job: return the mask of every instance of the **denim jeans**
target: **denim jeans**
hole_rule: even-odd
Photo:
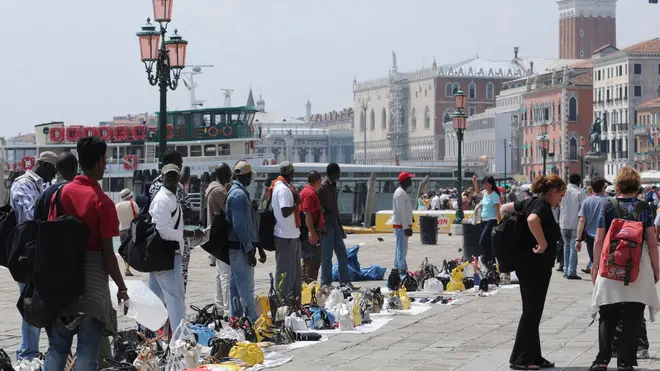
[[[398,269],[401,274],[402,274],[408,270],[406,259],[408,248],[408,241],[409,237],[405,235],[405,229],[401,228],[394,228],[394,232],[396,241],[394,265],[394,268]]]
[[[20,347],[16,352],[16,360],[31,360],[37,356],[39,352],[39,342],[41,330],[28,324],[23,318],[22,320],[21,333],[22,335]],[[21,295],[25,287],[23,283],[18,283],[18,284]]]
[[[326,225],[326,235],[323,236],[322,241],[322,252],[321,275],[321,285],[330,285],[332,282],[332,257],[334,252],[337,258],[339,273],[340,283],[346,283],[350,282],[348,271],[348,264],[345,244],[343,240],[342,230],[340,226]]]
[[[176,254],[174,260],[174,266],[173,270],[154,272],[149,273],[149,287],[163,302],[167,309],[170,326],[173,332],[178,327],[185,318],[185,298],[184,279],[182,273],[182,258],[180,254]]]
[[[230,277],[230,296],[231,298],[229,308],[232,316],[239,317],[245,312],[253,321],[257,319],[255,308],[254,293],[254,267],[249,266],[247,253],[242,249],[229,249],[229,254],[231,274]]]
[[[562,229],[561,231],[563,243],[564,260],[564,273],[568,276],[575,276],[576,274],[578,261],[577,256],[577,252],[575,246],[575,242],[577,235],[577,229]]]
[[[64,371],[68,356],[71,348],[74,335],[77,335],[77,347],[75,357],[75,362],[74,371],[98,370],[98,357],[102,336],[101,334],[104,324],[95,318],[85,315],[83,315],[77,328],[73,331],[66,328],[59,317],[53,322],[52,327],[49,332],[49,346],[44,366],[44,370],[53,371]]]

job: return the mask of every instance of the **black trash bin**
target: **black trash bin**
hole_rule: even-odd
[[[438,217],[425,215],[420,217],[420,229],[421,243],[425,245],[433,245],[437,244],[438,226]]]
[[[463,241],[463,246],[462,255],[464,260],[471,260],[473,256],[481,256],[483,253],[480,248],[479,243],[481,233],[481,229],[479,224],[474,225],[470,223],[462,223]]]

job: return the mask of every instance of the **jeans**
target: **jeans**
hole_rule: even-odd
[[[407,263],[406,260],[408,248],[408,241],[409,237],[405,235],[405,229],[401,228],[394,228],[394,232],[396,240],[395,255],[394,264],[394,268],[398,269],[399,273],[402,274],[408,271]]]
[[[638,339],[644,312],[644,304],[636,302],[623,302],[600,306],[599,329],[599,351],[595,363],[603,364],[611,362],[612,350],[617,324],[621,317],[623,321],[623,326],[619,343],[618,354],[618,365],[629,366],[637,366],[636,354],[638,347]]]
[[[25,359],[27,360],[31,360],[36,357],[39,353],[39,342],[40,334],[41,330],[28,324],[24,319],[22,319],[21,334],[22,334],[21,343],[19,348],[16,352],[16,359],[21,360]],[[18,283],[21,295],[25,287],[25,285],[21,283]]]
[[[595,238],[588,235],[586,235],[585,240],[590,261],[586,267],[590,269],[592,267],[594,258],[593,253]]]
[[[71,348],[74,335],[77,335],[77,347],[75,357],[75,362],[74,371],[98,370],[98,359],[102,336],[101,334],[104,324],[95,318],[85,315],[80,318],[80,322],[75,330],[69,330],[62,322],[60,318],[56,319],[48,332],[49,336],[49,346],[44,365],[44,370],[51,371],[64,371],[68,356]]]
[[[492,228],[497,225],[497,220],[494,219],[490,220],[484,221],[480,224],[481,228],[481,233],[479,243],[481,249],[483,254],[483,262],[488,265],[495,262],[495,256],[492,250],[491,242],[491,238]]]
[[[149,287],[163,302],[167,309],[170,326],[173,331],[177,328],[185,318],[185,296],[184,281],[182,273],[182,258],[180,254],[176,254],[174,260],[174,266],[173,270],[154,272],[149,273]]]
[[[342,230],[340,226],[326,225],[326,233],[322,239],[322,253],[321,276],[321,285],[330,285],[332,282],[332,262],[333,250],[337,258],[339,273],[340,283],[346,283],[350,282],[348,271],[348,264],[346,252],[346,247],[343,240]]]
[[[255,308],[254,293],[254,267],[249,266],[247,253],[242,249],[229,249],[230,269],[231,269],[230,282],[230,312],[232,316],[239,317],[246,313],[253,321],[257,319]]]
[[[227,316],[229,313],[230,291],[230,280],[231,270],[230,266],[219,259],[214,258],[216,265],[216,285],[215,306],[222,316]]]
[[[568,276],[575,276],[577,268],[577,252],[575,246],[575,241],[577,237],[577,229],[562,229],[561,232],[563,242],[564,262],[564,273]]]

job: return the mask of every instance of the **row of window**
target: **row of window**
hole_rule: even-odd
[[[628,65],[628,64],[611,67],[598,69],[593,72],[595,81],[599,81],[616,77],[620,77],[628,74]],[[635,72],[635,74],[641,74],[641,64],[634,64],[634,70],[640,73]]]
[[[533,123],[540,123],[550,121],[550,122],[554,121],[555,115],[555,104],[550,104],[544,107],[533,107],[528,111],[524,112],[523,120],[528,120],[528,113],[529,111],[529,120]],[[568,122],[578,122],[578,115],[577,98],[572,96],[569,100]],[[557,112],[561,115],[561,104],[557,104]]]
[[[542,158],[541,148],[537,145],[535,153],[534,150],[534,145],[535,141],[528,142],[530,144],[525,143],[524,148],[524,157],[531,157],[534,152],[536,156],[537,161]],[[578,160],[578,139],[574,136],[569,139],[569,152],[567,160]],[[561,147],[558,141],[552,141],[549,151],[556,154],[557,158],[561,158]]]
[[[458,90],[461,90],[460,84],[456,83],[446,83],[445,96],[448,97],[453,97]],[[477,100],[477,87],[475,82],[471,82],[468,87],[467,96],[469,100]],[[493,82],[488,82],[486,86],[486,100],[495,100],[495,91]]]
[[[195,157],[218,156],[227,156],[231,155],[230,144],[207,144],[205,145],[191,145],[187,146],[183,145],[172,146],[168,146],[168,149],[173,149],[179,152],[184,157]]]
[[[618,85],[610,87],[602,88],[598,88],[596,92],[597,102],[602,103],[604,99],[605,101],[609,102],[614,99],[619,99],[628,100],[628,85]],[[637,92],[637,86],[634,87],[635,92]],[[641,88],[640,92],[641,94]]]

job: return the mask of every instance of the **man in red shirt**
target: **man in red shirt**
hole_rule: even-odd
[[[102,336],[108,336],[117,332],[116,313],[113,309],[108,282],[108,274],[118,287],[117,299],[121,302],[129,299],[114,250],[112,240],[114,236],[119,236],[119,222],[114,203],[102,190],[98,182],[103,178],[106,164],[106,142],[93,136],[78,140],[77,151],[83,175],[76,176],[73,181],[62,188],[61,195],[62,214],[72,215],[82,221],[90,231],[85,251],[85,264],[84,268],[85,294],[59,315],[48,328],[49,346],[45,363],[45,370],[64,370],[74,335],[78,335],[75,370],[98,370],[98,357]]]
[[[310,283],[317,280],[318,274],[322,260],[322,251],[320,234],[324,223],[324,219],[319,198],[317,192],[321,184],[321,175],[318,171],[313,171],[308,174],[308,183],[300,193],[301,203],[301,210],[304,214],[304,225],[301,229],[302,252],[303,266],[303,282]]]

